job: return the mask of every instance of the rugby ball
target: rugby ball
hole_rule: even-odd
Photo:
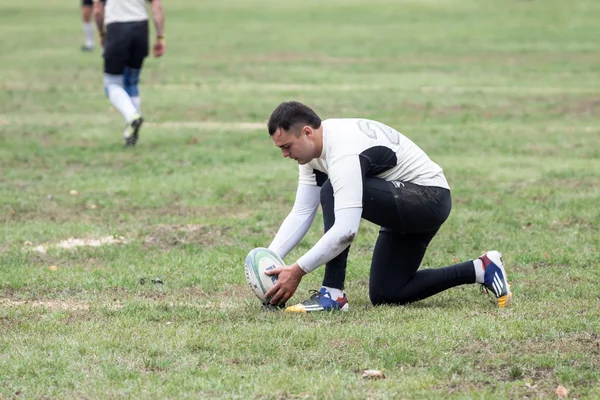
[[[277,254],[266,248],[259,247],[250,251],[245,260],[245,277],[250,287],[254,293],[264,304],[268,302],[265,296],[266,293],[273,287],[277,280],[277,276],[268,276],[263,272],[274,269],[285,265],[282,259]]]

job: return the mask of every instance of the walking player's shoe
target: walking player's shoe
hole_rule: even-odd
[[[499,308],[502,308],[510,306],[512,298],[512,293],[507,278],[502,259],[502,255],[499,251],[489,251],[478,258],[483,262],[484,274],[484,280],[483,287],[492,292],[496,296]]]
[[[139,114],[135,114],[134,119],[126,127],[124,132],[125,146],[135,146],[138,140],[139,136],[139,131],[143,122],[143,117]]]
[[[343,298],[332,299],[330,293],[325,288],[321,288],[319,291],[311,290],[312,295],[309,299],[299,304],[287,307],[284,312],[305,313],[319,311],[348,311],[349,307],[348,301],[346,295],[344,294]]]

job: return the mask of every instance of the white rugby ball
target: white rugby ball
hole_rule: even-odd
[[[266,248],[259,247],[250,251],[245,260],[245,274],[247,282],[257,297],[264,303],[268,302],[264,295],[273,287],[277,280],[277,276],[269,276],[264,273],[265,271],[274,269],[285,265],[283,261],[278,255]]]

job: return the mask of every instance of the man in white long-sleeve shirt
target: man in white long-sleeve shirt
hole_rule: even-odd
[[[338,310],[347,311],[349,306],[344,287],[349,248],[358,230],[361,217],[381,227],[372,257],[369,288],[369,293],[372,304],[404,304],[425,298],[457,285],[479,283],[494,293],[501,308],[509,305],[512,297],[500,253],[491,250],[476,259],[441,268],[418,270],[428,245],[450,213],[452,201],[449,187],[441,167],[435,163],[411,140],[385,124],[367,119],[329,119],[322,121],[312,109],[300,102],[283,102],[273,112],[268,123],[268,130],[274,144],[281,149],[283,157],[295,159],[299,165],[299,182],[294,206],[268,248],[283,258],[299,243],[313,222],[318,206],[322,207],[325,233],[319,241],[293,264],[269,271],[267,275],[278,275],[277,283],[267,294],[271,304],[283,305],[295,292],[303,276],[326,264],[322,287],[306,301],[285,309],[291,312],[304,312]]]

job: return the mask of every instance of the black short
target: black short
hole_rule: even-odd
[[[93,7],[93,0],[82,0],[82,7],[85,6]],[[105,4],[106,2],[106,0],[98,0],[101,2]]]
[[[106,34],[103,57],[104,57],[104,72],[110,74],[119,75],[123,74],[125,67],[141,69],[144,59],[149,55],[149,41],[148,37],[149,33],[148,20],[142,21],[109,23],[106,27]]]
[[[450,191],[444,188],[432,186],[424,186],[396,181],[385,181],[378,178],[366,177],[363,184],[363,213],[362,217],[382,227],[381,229],[404,233],[436,232],[448,217],[452,204]]]
[[[363,181],[363,205],[362,218],[380,226],[380,234],[374,250],[370,282],[390,279],[396,289],[406,283],[419,267],[428,245],[449,215],[452,205],[450,190],[443,188],[396,181],[387,181],[374,177],[366,177]],[[326,264],[325,275],[322,285],[342,289],[345,279],[348,252],[348,248]],[[333,226],[335,221],[333,188],[329,180],[326,180],[321,189],[321,202],[325,231],[327,231]],[[372,300],[379,303],[381,296],[379,291],[382,286],[378,284],[371,289]],[[385,290],[385,300],[389,293]],[[397,290],[397,294],[407,295]],[[387,271],[392,271],[390,276]]]

